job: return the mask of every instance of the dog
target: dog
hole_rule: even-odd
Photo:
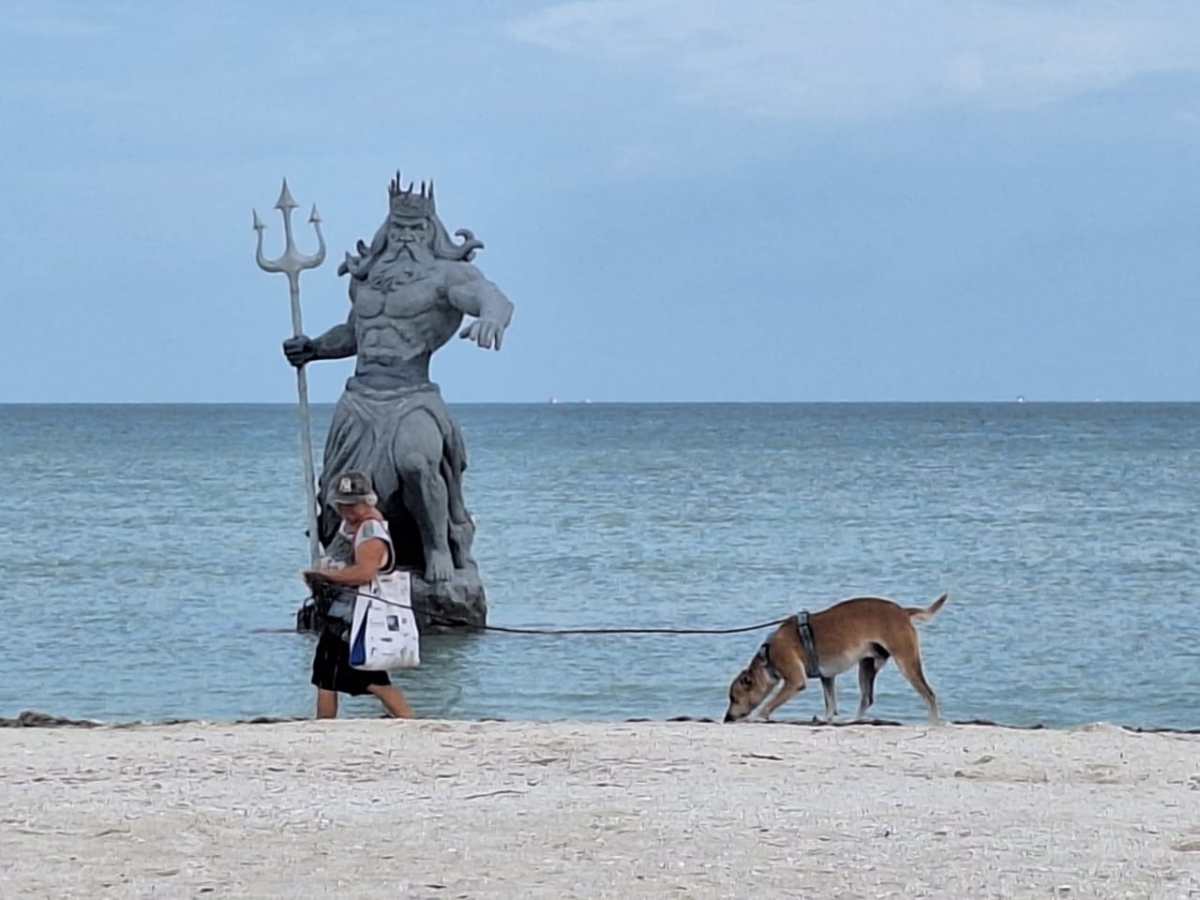
[[[858,664],[860,700],[856,718],[861,720],[874,701],[874,682],[889,657],[895,659],[897,667],[928,705],[930,723],[941,722],[937,697],[923,675],[917,631],[914,624],[931,620],[945,604],[948,594],[943,594],[927,608],[906,608],[884,598],[868,597],[848,599],[820,612],[788,617],[762,645],[748,666],[737,675],[729,688],[729,703],[724,719],[726,723],[742,720],[758,709],[782,680],[782,686],[762,709],[765,721],[783,704],[805,688],[810,677],[819,677],[823,688],[826,721],[832,721],[837,714],[835,677]]]

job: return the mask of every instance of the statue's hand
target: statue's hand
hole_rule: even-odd
[[[505,326],[501,324],[484,319],[479,319],[471,323],[460,332],[460,338],[477,341],[480,348],[500,350]]]
[[[296,367],[300,367],[317,358],[315,343],[311,338],[302,335],[288,339],[283,342],[283,351],[289,363]]]

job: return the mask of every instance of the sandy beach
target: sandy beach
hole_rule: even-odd
[[[811,728],[782,725],[449,723],[348,720],[339,722],[0,730],[0,895],[5,897],[284,896],[393,897],[1179,897],[1200,896],[1200,738],[1173,734],[1133,734],[1103,724],[1071,731],[1022,731],[980,726]]]

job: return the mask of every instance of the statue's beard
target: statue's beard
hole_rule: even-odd
[[[427,264],[433,262],[433,255],[431,249],[418,241],[396,242],[388,248],[388,252],[384,257],[384,263],[410,261],[422,264]]]

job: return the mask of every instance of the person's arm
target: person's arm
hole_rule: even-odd
[[[305,577],[337,585],[358,586],[369,584],[378,574],[387,561],[388,547],[384,540],[372,537],[356,547],[354,563],[342,569],[305,572]]]

